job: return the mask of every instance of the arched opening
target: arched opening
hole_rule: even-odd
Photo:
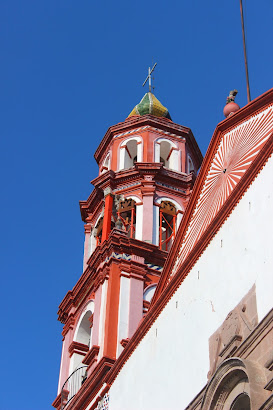
[[[166,141],[162,141],[160,144],[160,162],[163,162],[163,164],[166,168],[170,168],[170,162],[169,162],[171,154],[171,149],[172,147],[170,143]]]
[[[96,246],[100,245],[101,243],[102,232],[103,222],[103,217],[100,217],[100,218],[97,223],[94,230],[94,236],[96,239]]]
[[[133,167],[136,162],[141,162],[142,160],[142,140],[138,135],[127,140],[122,142],[120,147],[119,162],[119,169],[127,169]]]
[[[90,348],[91,339],[92,319],[92,313],[89,309],[84,315],[80,323],[75,339],[78,342],[88,346]]]
[[[62,391],[62,404],[68,403],[74,396],[78,391],[87,378],[87,365],[83,363],[83,359],[89,350],[92,344],[91,340],[93,321],[94,302],[90,301],[81,315],[78,321],[75,331],[73,341],[69,347],[69,352],[71,357],[70,364],[69,372],[69,376],[63,386]],[[65,400],[64,400],[63,393],[65,393]]]
[[[163,163],[163,166],[166,166],[166,162],[163,157],[160,157],[160,162]]]
[[[110,153],[108,153],[104,161],[103,162],[102,168],[101,169],[101,173],[103,173],[110,169]]]
[[[125,200],[121,201],[120,201],[117,214],[118,218],[117,219],[116,225],[119,229],[123,229],[127,232],[127,236],[131,238],[135,238],[136,222],[136,210],[135,201],[131,198],[126,198]]]
[[[143,314],[144,316],[147,312],[150,306],[151,301],[153,296],[155,292],[156,287],[157,285],[155,284],[151,284],[153,285],[149,285],[145,290],[143,296]]]
[[[137,160],[137,141],[135,140],[129,140],[125,146],[125,157],[124,164],[125,170],[134,166],[134,162],[138,162],[134,159],[136,158]]]
[[[148,286],[145,290],[143,296],[143,300],[148,302],[150,303],[155,291],[157,285],[155,284]]]
[[[268,395],[264,388],[267,378],[265,371],[264,373],[265,368],[256,362],[253,362],[247,359],[243,359],[236,357],[232,357],[222,362],[217,369],[208,384],[202,401],[201,410],[250,410],[252,406],[252,402],[255,398],[255,408],[262,408],[261,406],[268,397]]]
[[[94,306],[94,302],[91,300],[79,319],[76,329],[74,334],[73,341],[70,347],[71,360],[70,369],[70,373],[79,367],[83,365],[82,361],[84,357],[90,348],[92,344],[91,338],[92,336],[93,318]]]
[[[193,172],[194,174],[195,170],[194,165],[192,160],[190,156],[188,156],[188,173],[192,173]]]
[[[241,394],[240,394],[234,401],[231,406],[231,410],[249,410],[251,409],[250,404],[250,400],[249,396],[245,393]]]
[[[168,251],[171,246],[176,233],[176,227],[177,211],[175,206],[172,202],[168,201],[162,201],[160,205],[159,216],[159,248],[163,250]]]
[[[241,398],[237,403],[237,399],[244,395],[248,396],[249,390],[249,382],[245,372],[243,369],[238,369],[232,370],[222,376],[224,376],[216,389],[213,393],[211,403],[208,410],[229,410],[233,409],[232,404],[236,405],[235,409],[240,409],[240,407],[236,407],[241,403],[242,403]],[[203,409],[206,409],[205,405]]]
[[[179,171],[179,152],[180,152],[175,143],[170,140],[163,138],[165,139],[158,139],[155,143],[155,162],[159,162],[163,163],[163,166],[169,169],[171,169],[175,171]]]

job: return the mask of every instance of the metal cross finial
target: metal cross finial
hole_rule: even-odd
[[[154,70],[157,64],[158,63],[155,63],[152,68],[152,70],[149,66],[148,71],[148,75],[143,84],[143,86],[145,85],[148,80],[149,80],[149,92],[151,92],[152,87],[151,74]]]

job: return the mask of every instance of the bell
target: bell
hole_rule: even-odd
[[[123,226],[123,224],[120,218],[118,218],[115,224],[115,227],[120,230],[122,230]]]

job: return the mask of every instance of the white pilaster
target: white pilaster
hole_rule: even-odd
[[[120,284],[119,307],[118,317],[117,348],[117,358],[123,350],[123,348],[120,343],[121,339],[125,339],[128,337],[129,315],[129,311],[130,289],[130,281],[129,277],[125,277],[126,273],[122,273],[120,280]]]

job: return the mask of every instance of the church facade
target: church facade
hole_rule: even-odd
[[[80,202],[82,218],[85,224],[84,271],[73,289],[67,293],[59,308],[59,320],[64,324],[62,354],[58,393],[53,405],[57,409],[219,409],[273,409],[273,315],[272,304],[273,284],[272,219],[273,199],[273,89],[229,116],[217,126],[203,162],[201,153],[190,129],[173,123],[167,109],[149,91],[124,122],[109,128],[94,156],[99,166],[99,176],[93,181],[94,189],[87,201]]]

